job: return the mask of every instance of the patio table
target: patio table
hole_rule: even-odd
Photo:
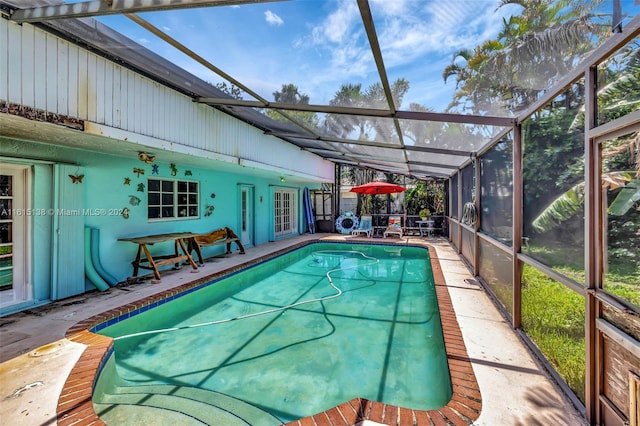
[[[197,254],[202,258],[199,246],[195,239],[198,234],[187,232],[181,233],[171,233],[151,235],[118,239],[118,241],[132,242],[138,245],[137,255],[134,261],[132,261],[133,271],[133,275],[128,280],[137,278],[139,269],[147,269],[153,271],[155,279],[153,283],[159,283],[161,279],[160,273],[157,267],[173,264],[177,269],[182,261],[186,260],[192,267],[194,272],[198,272],[198,267],[187,248],[188,247],[195,249]],[[170,241],[174,241],[174,253],[166,255],[158,255],[152,256],[148,247],[154,244]]]
[[[420,236],[423,236],[432,237],[435,229],[435,221],[430,219],[428,220],[423,220],[417,221],[419,228]]]

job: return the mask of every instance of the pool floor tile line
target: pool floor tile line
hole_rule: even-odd
[[[466,348],[440,264],[435,249],[425,243],[416,243],[410,245],[423,246],[429,250],[441,319],[453,393],[451,402],[437,410],[414,410],[360,398],[356,398],[320,413],[288,423],[287,426],[350,426],[365,420],[396,426],[468,425],[478,418],[482,407],[481,394]],[[176,295],[202,285],[207,282],[241,270],[310,243],[307,241],[223,270],[196,280],[99,314],[78,323],[69,328],[66,335],[68,339],[87,346],[66,380],[58,400],[57,417],[58,425],[105,425],[94,411],[91,399],[94,384],[99,370],[111,351],[113,339],[88,331],[98,325],[155,303],[162,302]],[[379,244],[407,246],[404,242],[396,243],[392,240],[375,243]],[[323,238],[315,241],[328,241]]]

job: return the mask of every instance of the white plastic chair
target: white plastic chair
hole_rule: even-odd
[[[372,223],[372,215],[363,215],[359,224],[358,228],[351,231],[352,235],[357,235],[363,233],[365,233],[368,238],[372,237],[373,230]]]
[[[401,216],[390,216],[389,219],[387,228],[383,235],[385,239],[389,235],[398,235],[402,239],[403,231],[401,221]]]

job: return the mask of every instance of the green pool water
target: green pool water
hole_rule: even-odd
[[[105,368],[100,380],[119,384],[118,392],[127,393],[126,387],[174,385],[171,389],[196,388],[231,397],[269,413],[281,423],[317,413],[357,397],[415,409],[437,409],[451,399],[451,386],[429,256],[425,249],[410,247],[315,243],[233,275],[192,293],[103,329],[99,333],[116,338],[111,368]],[[117,378],[103,378],[107,374],[117,374]]]

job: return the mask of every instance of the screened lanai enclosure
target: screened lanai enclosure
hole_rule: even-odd
[[[79,146],[85,120],[117,128],[124,125],[117,104],[130,87],[113,70],[115,65],[97,66],[58,40],[63,40],[188,97],[194,103],[232,116],[268,135],[335,164],[335,182],[318,182],[300,173],[272,172],[289,181],[336,184],[346,166],[410,180],[443,182],[446,196],[447,237],[510,323],[591,424],[640,425],[640,4],[639,0],[409,1],[105,0],[79,1],[33,0],[0,0],[0,12],[5,21],[0,38],[0,138]],[[78,70],[110,77],[99,89],[105,92],[122,87],[104,109],[91,109],[92,94],[83,92],[83,83],[61,78]],[[15,116],[60,124],[69,134],[50,138],[31,125],[11,120]],[[51,71],[29,90],[21,86],[21,79],[36,63]],[[29,27],[48,34],[44,37],[29,35]],[[56,102],[62,96],[72,107]]]

